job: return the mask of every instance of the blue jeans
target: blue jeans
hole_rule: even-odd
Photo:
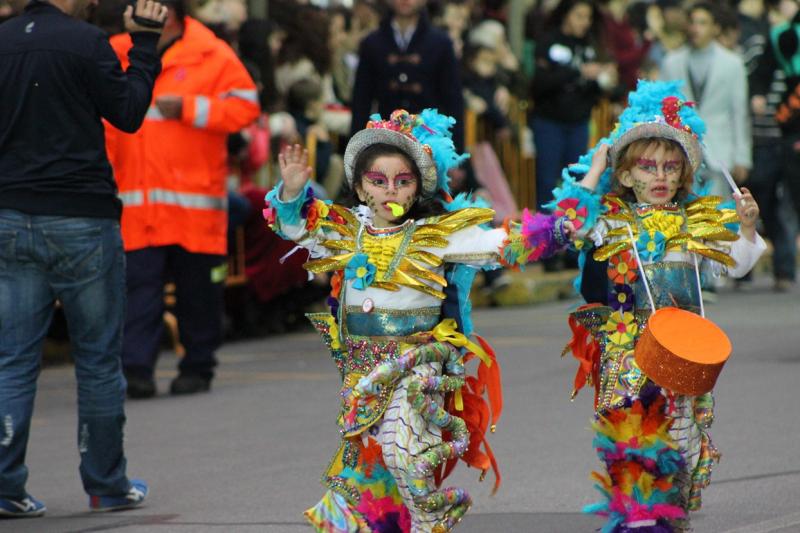
[[[562,169],[569,164],[576,163],[579,157],[587,151],[589,139],[589,126],[588,121],[575,123],[565,123],[539,117],[533,117],[532,126],[536,148],[536,200],[540,207],[553,199],[552,192],[560,181]]]
[[[125,262],[118,222],[114,220],[52,216],[33,216],[14,210],[0,209],[0,497],[24,498],[28,471],[24,463],[43,342],[50,324],[56,299],[60,301],[67,319],[78,388],[78,445],[81,459],[80,472],[84,488],[89,495],[119,495],[127,492],[130,485],[125,473],[126,461],[123,453],[124,397],[126,384],[122,375],[120,358],[125,306]]]

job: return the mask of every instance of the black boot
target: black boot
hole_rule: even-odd
[[[126,370],[124,372],[127,383],[127,396],[131,399],[142,399],[151,398],[156,395],[156,385],[153,376],[146,376],[141,373]]]
[[[181,374],[171,382],[170,393],[174,395],[191,394],[202,392],[208,392],[210,389],[211,378],[202,376],[197,374]]]

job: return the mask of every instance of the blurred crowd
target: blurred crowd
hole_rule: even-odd
[[[228,336],[241,336],[267,331],[281,332],[302,321],[302,313],[325,296],[326,279],[310,282],[301,267],[306,255],[266,230],[261,213],[264,194],[277,182],[276,155],[282,145],[300,143],[310,148],[317,196],[335,200],[342,195],[344,146],[351,132],[362,127],[369,113],[403,106],[414,112],[431,105],[455,117],[463,126],[465,114],[478,116],[488,141],[509,140],[519,146],[521,157],[535,157],[536,208],[547,203],[565,165],[575,162],[599,134],[607,133],[638,79],[684,79],[687,98],[694,101],[710,132],[706,140],[710,153],[700,185],[708,191],[731,194],[723,175],[728,169],[736,182],[751,189],[762,207],[764,232],[772,241],[775,290],[788,290],[795,278],[798,203],[800,199],[800,119],[800,97],[793,94],[800,68],[800,58],[779,50],[781,43],[793,37],[795,54],[799,35],[792,29],[798,12],[798,0],[755,0],[700,2],[673,0],[535,0],[526,2],[523,42],[516,54],[509,35],[511,6],[507,0],[370,0],[304,2],[289,0],[268,0],[265,18],[253,15],[254,7],[241,0],[211,0],[186,5],[188,14],[203,23],[234,50],[256,84],[261,112],[256,122],[228,137],[229,255],[239,257],[243,284],[227,291]],[[122,32],[123,0],[99,0],[92,21],[111,35]],[[471,164],[452,176],[454,192],[480,190],[498,176],[481,176]],[[381,31],[394,38],[401,53],[382,52]],[[600,125],[592,115],[601,103],[608,111]],[[463,130],[456,131],[457,147],[466,149]],[[0,16],[10,16],[12,5],[0,3]],[[523,122],[513,111],[523,109]]]

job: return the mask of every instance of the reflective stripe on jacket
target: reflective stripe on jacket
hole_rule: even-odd
[[[149,247],[178,244],[193,253],[227,254],[227,194],[226,187],[227,165],[227,134],[241,130],[259,115],[258,97],[255,84],[231,48],[200,23],[187,16],[183,36],[167,49],[162,59],[162,71],[155,84],[153,100],[141,129],[134,134],[126,134],[106,124],[107,148],[123,204],[122,231],[126,251]],[[155,105],[155,99],[163,95],[178,95],[184,97],[181,119],[166,119]],[[125,34],[112,37],[111,43],[125,68],[131,43],[130,36]]]

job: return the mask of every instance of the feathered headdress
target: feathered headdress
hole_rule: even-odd
[[[374,144],[387,144],[399,148],[415,162],[421,173],[422,181],[422,197],[433,197],[438,190],[450,194],[448,171],[468,158],[468,154],[458,154],[453,143],[451,128],[456,122],[454,118],[440,114],[434,109],[425,109],[418,115],[414,115],[405,110],[399,109],[391,113],[389,120],[384,120],[377,114],[371,116],[366,128],[356,133],[349,142],[345,151],[344,162],[347,181],[352,188],[355,176],[352,174],[361,151]]]
[[[702,163],[702,140],[706,129],[704,123],[695,110],[693,102],[687,102],[680,90],[682,81],[652,81],[640,80],[635,91],[631,92],[628,97],[628,105],[619,118],[618,124],[608,137],[601,139],[596,146],[579,158],[578,162],[569,166],[563,170],[562,175],[566,186],[573,184],[589,170],[594,152],[601,143],[610,145],[609,155],[612,163],[602,176],[595,191],[601,195],[610,191],[612,174],[621,154],[628,145],[637,140],[647,138],[666,138],[674,141],[680,145],[695,173]],[[555,204],[546,206],[555,209]],[[558,199],[557,190],[554,195]]]

